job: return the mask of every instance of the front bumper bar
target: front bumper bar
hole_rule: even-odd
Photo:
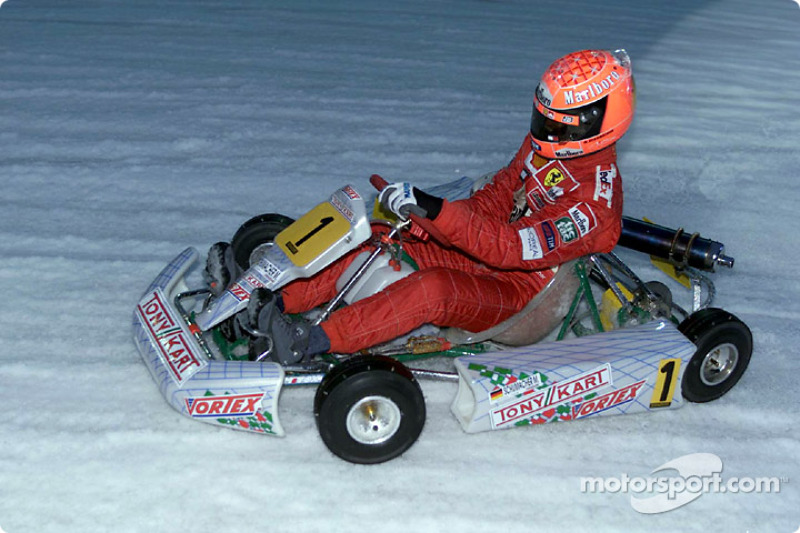
[[[205,422],[253,432],[281,436],[285,435],[278,416],[278,400],[285,376],[283,368],[278,363],[217,360],[210,357],[195,337],[199,332],[196,325],[185,323],[173,302],[176,296],[187,290],[185,275],[198,260],[199,254],[195,248],[187,248],[167,265],[150,285],[135,309],[133,315],[134,340],[147,367],[167,402],[181,414]]]

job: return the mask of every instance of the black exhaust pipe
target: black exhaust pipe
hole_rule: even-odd
[[[689,266],[700,270],[713,272],[717,264],[730,268],[734,266],[734,258],[724,254],[724,247],[722,243],[701,237],[698,233],[691,234],[680,228],[676,230],[629,217],[623,217],[622,233],[618,245],[667,260],[678,268]]]

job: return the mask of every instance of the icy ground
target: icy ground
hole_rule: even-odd
[[[0,528],[8,532],[232,531],[307,532],[667,531],[792,532],[800,525],[798,415],[798,263],[800,8],[791,0],[660,1],[590,0],[487,1],[155,0],[9,0],[0,7],[0,384]],[[429,413],[421,440],[401,459],[376,467],[354,466],[332,457],[318,437],[311,412],[312,390],[288,390],[281,403],[286,439],[262,437],[196,423],[174,412],[160,395],[131,341],[130,314],[141,293],[166,262],[188,244],[204,250],[254,214],[277,210],[296,217],[344,182],[367,191],[370,173],[430,185],[495,169],[507,163],[526,131],[536,79],[553,58],[584,47],[627,48],[633,59],[639,93],[636,123],[620,146],[627,214],[697,231],[725,243],[737,266],[716,276],[719,304],[749,323],[756,341],[752,364],[740,384],[720,401],[669,411],[467,436],[448,411],[455,385],[423,382]],[[669,513],[642,516],[631,508],[628,494],[583,494],[580,477],[644,476],[671,459],[699,451],[722,457],[725,477],[774,476],[783,480],[779,494],[710,494]],[[630,254],[640,272],[651,273],[642,259]]]

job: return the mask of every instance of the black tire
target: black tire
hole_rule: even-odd
[[[679,330],[697,346],[697,350],[689,362],[682,379],[682,396],[689,401],[697,403],[708,402],[719,398],[731,389],[739,380],[748,366],[752,352],[752,335],[750,329],[740,320],[729,312],[715,308],[708,308],[692,314],[680,324]]]
[[[278,214],[271,213],[260,215],[252,218],[243,224],[237,231],[230,242],[233,250],[235,260],[239,267],[245,270],[249,268],[251,255],[259,246],[272,242],[277,234],[294,222],[294,219]]]
[[[388,357],[366,356],[351,359],[334,368],[319,385],[314,402],[314,413],[321,438],[331,452],[349,462],[360,464],[375,464],[387,461],[399,456],[412,446],[422,431],[426,416],[424,397],[418,383],[410,371],[402,364]]]

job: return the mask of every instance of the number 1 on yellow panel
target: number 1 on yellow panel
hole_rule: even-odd
[[[655,408],[668,407],[672,401],[681,363],[681,359],[664,359],[660,360],[654,389],[650,404],[650,408]]]
[[[277,235],[275,241],[296,266],[305,266],[346,234],[351,226],[349,222],[331,203],[324,203],[317,206]]]

